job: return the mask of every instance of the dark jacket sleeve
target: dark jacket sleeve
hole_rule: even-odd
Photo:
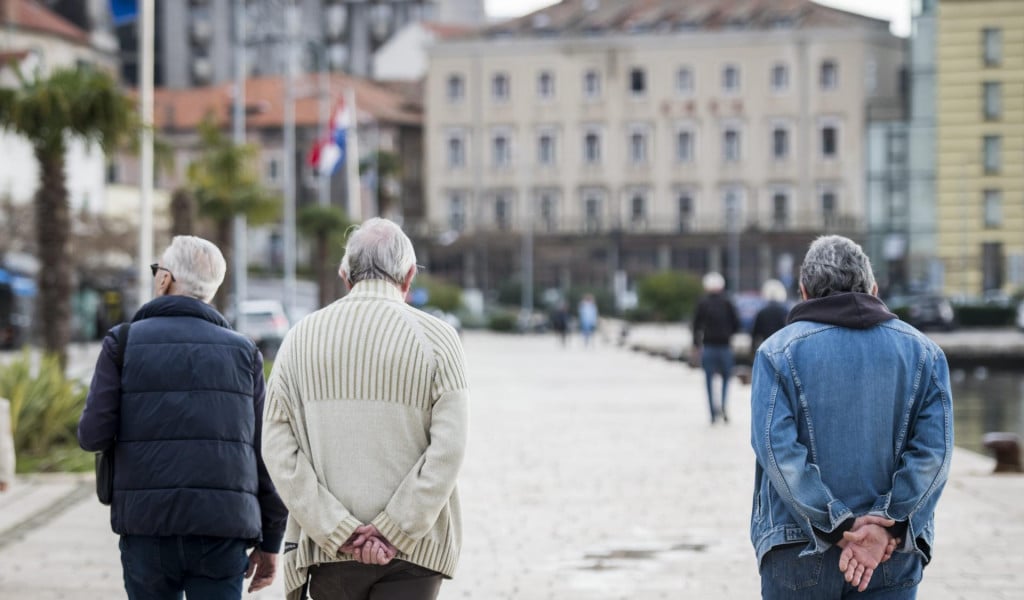
[[[256,418],[254,444],[257,457],[258,479],[258,499],[261,511],[262,537],[259,548],[266,552],[279,553],[284,535],[287,517],[287,510],[277,492],[268,472],[261,452],[263,415],[265,396],[265,381],[263,371],[263,359],[261,353],[256,351],[253,398]]]
[[[692,343],[696,346],[702,345],[704,336],[705,318],[705,308],[706,302],[702,299],[697,305],[694,316],[692,328]]]
[[[78,438],[80,446],[83,450],[97,452],[105,449],[113,444],[119,427],[121,392],[121,376],[115,361],[116,343],[113,333],[108,333],[104,340],[98,357],[84,408],[78,424]]]

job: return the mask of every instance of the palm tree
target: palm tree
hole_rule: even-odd
[[[215,223],[216,243],[220,247],[229,266],[225,293],[219,293],[216,298],[217,308],[223,312],[227,307],[227,297],[235,288],[232,265],[233,259],[233,235],[232,220],[237,215],[245,215],[251,225],[272,222],[277,217],[280,204],[278,197],[267,190],[261,185],[258,173],[252,168],[258,148],[251,145],[237,146],[223,134],[211,118],[207,117],[200,125],[201,151],[200,156],[189,165],[188,178],[190,190],[196,201],[199,214]],[[246,257],[236,257],[244,261]]]
[[[298,216],[297,225],[304,235],[311,237],[315,240],[313,266],[318,288],[318,298],[319,308],[328,305],[335,297],[334,270],[340,260],[342,247],[341,234],[351,225],[342,209],[332,206],[310,205],[301,210]]]
[[[22,76],[20,88],[0,90],[0,127],[25,137],[31,143],[40,171],[40,184],[35,196],[35,226],[40,264],[38,307],[45,351],[56,355],[61,365],[66,365],[66,346],[70,339],[72,262],[69,248],[71,218],[66,185],[65,158],[68,141],[75,138],[98,143],[107,152],[139,129],[133,101],[123,93],[107,73],[87,67],[56,69],[47,76],[30,80]]]

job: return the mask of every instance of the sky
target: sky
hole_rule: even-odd
[[[910,29],[910,10],[911,0],[815,0],[819,3],[852,12],[858,12],[873,17],[890,20],[893,33],[903,36],[909,35]],[[485,0],[487,11],[491,17],[507,18],[522,15],[542,7],[556,3],[556,0]]]

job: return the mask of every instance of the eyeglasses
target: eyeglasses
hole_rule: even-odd
[[[153,277],[155,277],[160,270],[166,271],[170,276],[172,282],[177,282],[172,272],[168,269],[159,265],[159,263],[154,263],[150,265]]]

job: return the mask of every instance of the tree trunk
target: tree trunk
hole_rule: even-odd
[[[174,191],[171,200],[171,212],[172,216],[171,233],[172,237],[180,235],[194,235],[195,203],[191,194],[187,189],[179,188]]]
[[[233,221],[232,217],[218,219],[216,226],[218,239],[216,243],[225,259],[227,267],[224,282],[214,298],[216,309],[224,315],[229,307],[229,298],[234,290],[233,245]]]
[[[72,271],[69,247],[70,233],[70,212],[65,181],[65,164],[63,143],[58,148],[48,151],[37,147],[35,153],[40,169],[40,185],[35,198],[36,217],[35,221],[40,262],[38,299],[36,320],[41,326],[44,351],[56,355],[62,367],[66,367],[67,358],[66,349],[71,337],[71,286]]]
[[[321,231],[316,233],[316,255],[314,260],[315,264],[314,266],[318,288],[318,298],[319,308],[323,308],[333,301],[332,295],[333,289],[329,256],[329,233],[325,231]]]

